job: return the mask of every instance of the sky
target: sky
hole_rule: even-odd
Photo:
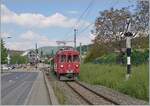
[[[94,37],[90,32],[94,27],[94,25],[92,24],[99,15],[99,11],[103,11],[104,10],[109,9],[112,7],[119,9],[120,8],[129,6],[134,5],[136,4],[136,0],[1,0],[1,37],[4,39],[6,47],[12,50],[25,50],[35,48],[35,44],[37,43],[38,47],[49,46],[57,46],[56,40],[57,41],[72,41],[74,36],[74,32],[73,29],[76,28],[78,29],[77,34],[77,47],[81,42],[82,44],[83,45],[90,44],[92,39],[94,39]],[[88,9],[88,11],[81,17],[79,23],[78,20],[79,18],[83,13],[88,6],[90,2],[92,3]],[[84,29],[91,24],[91,25],[88,29],[83,32],[82,33],[83,28]],[[70,42],[66,44],[72,46],[73,44],[74,43]],[[11,38],[6,38],[11,35]],[[134,8],[136,7],[131,7]]]

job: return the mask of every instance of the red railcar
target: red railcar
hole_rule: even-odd
[[[58,78],[61,79],[62,75],[64,78],[64,76],[70,78],[74,80],[76,76],[77,77],[79,75],[80,69],[80,63],[79,52],[73,49],[64,49],[57,51],[55,56],[54,59],[54,71],[55,71]]]

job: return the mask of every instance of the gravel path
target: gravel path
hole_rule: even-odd
[[[52,72],[50,72],[50,77],[49,78],[50,82],[54,89],[57,87],[58,89],[59,87],[61,91],[65,98],[63,99],[65,99],[64,103],[60,103],[60,104],[69,105],[88,105],[88,103],[86,102],[77,94],[63,81],[58,81],[55,76],[54,76]]]
[[[92,92],[87,89],[86,89],[75,82],[67,82],[68,85],[72,87],[70,88],[72,88],[80,95],[84,98],[86,99],[84,100],[87,100],[90,104],[95,105],[109,105],[114,104],[110,102],[99,96]]]
[[[78,82],[84,85],[88,88],[89,88],[94,91],[100,94],[101,95],[102,95],[112,100],[113,101],[117,102],[118,104],[125,105],[142,105],[149,104],[145,101],[134,98],[131,97],[122,93],[116,91],[109,88],[103,87],[105,86],[97,85],[92,85],[82,82]]]

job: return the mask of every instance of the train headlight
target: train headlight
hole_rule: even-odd
[[[76,68],[80,67],[78,66],[80,65],[76,65]]]
[[[59,66],[62,68],[65,66],[61,65]]]

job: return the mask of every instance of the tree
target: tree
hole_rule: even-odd
[[[131,12],[127,9],[129,8],[125,8],[117,9],[112,8],[108,10],[101,11],[99,16],[97,18],[95,22],[95,31],[92,32],[96,35],[95,41],[94,39],[94,44],[104,45],[102,46],[104,46],[106,50],[104,51],[112,51],[112,47],[114,51],[115,50],[119,50],[120,54],[120,57],[123,57],[124,53],[123,54],[122,48],[125,48],[125,43],[124,38],[125,40],[124,33],[125,33],[127,28],[126,25],[127,27],[127,22],[128,18],[132,16]]]
[[[12,55],[11,58],[11,64],[26,64],[27,62],[27,57],[25,56],[21,56],[20,54],[16,53]]]
[[[137,1],[136,10],[135,15],[134,13],[132,17],[131,24],[132,31],[134,34],[134,38],[138,33],[138,37],[143,37],[148,36],[148,32],[149,26],[148,27],[149,23],[149,1],[143,0],[143,1],[141,0],[139,1]]]
[[[4,45],[4,42],[1,38],[1,64],[6,64],[7,62],[7,57],[8,53],[7,55],[7,50]]]
[[[122,48],[125,48],[126,46],[125,41],[125,37],[124,35],[127,31],[128,25],[129,27],[128,21],[130,24],[130,31],[133,33],[132,46],[136,48],[147,48],[148,42],[148,32],[149,26],[148,28],[149,20],[149,1],[137,1],[136,8],[136,10],[131,12],[129,8],[130,8],[130,6],[119,9],[115,9],[113,8],[99,12],[99,16],[96,19],[95,24],[95,28],[90,32],[96,36],[94,40],[93,41],[93,45],[85,60],[92,60],[99,56],[99,57],[103,55],[104,54],[114,51],[119,51],[119,58],[118,60],[123,63],[122,58],[124,57],[123,55],[125,54]]]
[[[100,12],[100,16],[96,19],[95,24],[95,34],[97,35],[94,41],[94,42],[103,43],[112,42],[121,41],[125,38],[124,37],[123,35],[126,29],[126,23],[128,18],[131,17],[131,14],[127,8],[117,9],[110,8],[112,9],[108,10],[107,10]],[[117,47],[120,51],[120,48],[122,48],[121,42],[118,42],[117,46],[116,44],[116,49]]]

